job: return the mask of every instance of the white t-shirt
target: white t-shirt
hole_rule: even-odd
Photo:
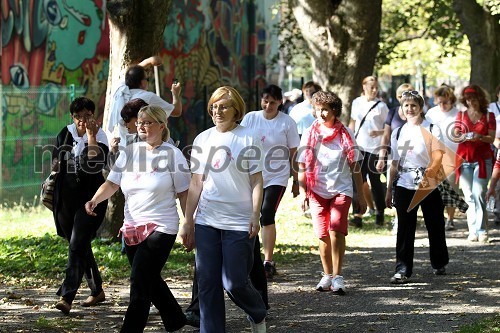
[[[439,106],[435,106],[427,111],[425,115],[426,120],[435,125],[439,126],[443,137],[443,141],[446,146],[456,152],[458,145],[458,143],[452,141],[453,133],[455,124],[456,116],[459,111],[455,106],[450,111],[446,112],[442,112]]]
[[[263,115],[263,111],[254,111],[246,114],[241,123],[241,125],[252,129],[260,139],[264,150],[265,158],[263,172],[264,188],[272,185],[287,186],[290,173],[289,148],[298,148],[300,141],[295,121],[289,115],[279,112],[275,118],[268,120]]]
[[[333,141],[319,145],[319,150],[317,154],[317,162],[321,166],[319,170],[315,184],[311,191],[326,199],[330,199],[339,194],[342,194],[352,198],[353,194],[352,178],[346,152],[342,148],[340,144],[340,136],[337,136]],[[311,128],[308,128],[301,138],[299,153],[296,160],[300,163],[305,163],[305,150]],[[363,159],[362,153],[359,149],[355,149],[354,161],[358,161]],[[347,129],[356,147],[356,143],[352,132],[348,127]]]
[[[151,222],[158,226],[157,231],[169,234],[177,234],[179,226],[179,218],[176,203],[176,194],[188,190],[190,181],[190,171],[186,160],[181,151],[171,144],[164,142],[161,146],[151,150],[146,150],[147,142],[138,142],[127,146],[125,150],[120,152],[119,156],[108,176],[108,180],[120,186],[125,196],[124,222],[135,225],[145,224]]]
[[[297,104],[291,109],[289,114],[291,118],[295,121],[299,135],[302,135],[307,128],[309,128],[316,118],[314,117],[313,112],[313,108],[310,102],[307,99],[302,102]]]
[[[249,176],[262,171],[264,157],[261,142],[252,129],[238,125],[235,129],[222,133],[213,127],[201,133],[195,138],[191,155],[191,173],[205,175],[202,192],[198,204],[195,220],[196,224],[209,226],[219,229],[237,231],[248,231],[250,217],[253,211],[252,191]]]
[[[429,131],[430,127],[430,123],[424,120],[420,126],[413,126],[407,123],[402,126],[400,131],[396,130],[392,132],[391,139],[392,160],[400,161],[400,167],[407,170],[400,171],[397,185],[412,190],[417,190],[423,175],[423,170],[429,166],[430,158],[428,149],[422,133],[422,128]],[[431,151],[440,150],[444,151],[444,145],[440,127],[433,124],[432,129],[433,139],[431,145]],[[399,131],[399,139],[396,138]]]
[[[495,136],[498,137],[500,137],[500,102],[496,101],[498,102],[493,102],[489,104],[489,112],[493,112],[495,114],[496,124],[496,132]]]
[[[375,130],[379,131],[384,129],[386,117],[389,111],[387,105],[381,101],[368,113],[360,130],[361,121],[370,109],[378,100],[368,101],[365,96],[360,96],[353,100],[351,111],[351,117],[355,122],[355,133],[359,133],[356,140],[359,146],[366,152],[373,153],[380,148],[382,136],[381,135],[374,138],[369,135],[371,131]]]

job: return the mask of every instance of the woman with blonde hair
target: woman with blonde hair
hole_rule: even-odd
[[[252,129],[239,125],[246,111],[245,103],[239,93],[233,87],[223,86],[214,92],[208,102],[208,112],[216,126],[201,133],[195,138],[191,154],[191,169],[192,175],[187,202],[185,220],[180,235],[184,246],[189,251],[196,247],[196,273],[198,280],[198,293],[200,312],[200,333],[225,332],[225,315],[224,290],[235,303],[247,313],[253,332],[266,332],[265,318],[267,311],[262,297],[250,282],[249,275],[253,265],[253,255],[255,239],[260,229],[259,221],[263,194],[263,181],[262,172],[264,155],[260,139]]]
[[[129,145],[121,152],[112,168],[106,181],[97,191],[91,200],[86,203],[85,208],[89,215],[95,215],[94,210],[99,203],[113,195],[120,187],[125,195],[124,222],[120,230],[124,236],[126,253],[131,266],[130,285],[130,302],[124,320],[121,332],[142,332],[146,326],[151,301],[159,311],[166,330],[176,331],[185,325],[186,319],[181,308],[162,277],[161,272],[167,261],[179,228],[179,217],[177,211],[176,198],[179,198],[181,208],[184,213],[190,178],[189,168],[185,158],[180,150],[167,142],[169,138],[169,131],[166,125],[167,119],[165,112],[159,106],[145,106],[138,112],[136,124],[141,141]]]

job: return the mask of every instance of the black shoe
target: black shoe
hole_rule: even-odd
[[[349,226],[355,227],[358,228],[362,228],[363,224],[362,223],[362,218],[356,216],[351,219],[350,218]]]
[[[383,226],[384,224],[384,219],[385,217],[383,213],[377,213],[376,216],[375,224],[378,226]]]
[[[446,271],[445,267],[441,267],[443,268],[433,269],[433,273],[436,275],[446,275]]]
[[[200,326],[200,316],[194,312],[193,311],[189,311],[185,313],[186,319],[187,320],[186,324],[193,327],[199,328]]]
[[[276,275],[276,271],[275,264],[276,263],[267,261],[264,264],[264,268],[267,280],[268,279],[273,279],[274,275]]]

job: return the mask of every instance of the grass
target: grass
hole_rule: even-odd
[[[496,333],[500,332],[500,314],[495,315],[495,316],[485,319],[473,324],[461,327],[457,333]]]

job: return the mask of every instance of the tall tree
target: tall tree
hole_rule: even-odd
[[[332,90],[339,94],[345,104],[344,121],[350,117],[350,102],[360,94],[362,78],[372,74],[378,47],[382,9],[382,0],[374,0],[370,1],[362,0],[289,0],[289,5],[293,12],[303,36],[307,43],[312,61],[314,79],[325,89]]]
[[[126,70],[131,64],[135,64],[148,57],[159,54],[162,46],[162,37],[167,23],[168,13],[172,0],[107,0],[107,6],[108,20],[110,28],[110,59],[104,118],[104,129],[108,118],[113,90],[119,82],[124,80]],[[99,232],[100,236],[116,236],[123,221],[123,208],[124,202],[123,195],[118,193],[110,198],[105,220]]]
[[[491,93],[494,93],[496,85],[500,84],[500,14],[493,14],[491,11],[493,6],[498,6],[498,1],[485,1],[482,6],[475,0],[453,0],[453,8],[458,16],[464,31],[468,38],[471,50],[471,72],[470,81],[481,86]]]

